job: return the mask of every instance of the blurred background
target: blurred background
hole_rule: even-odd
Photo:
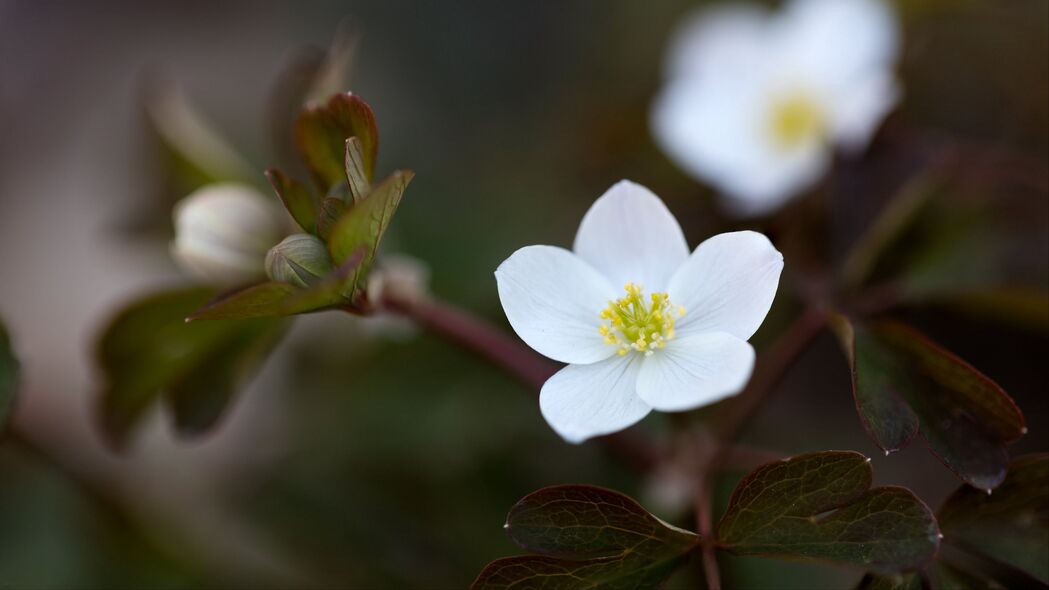
[[[10,437],[0,447],[0,588],[465,587],[489,560],[519,552],[501,530],[506,512],[518,498],[546,484],[593,483],[626,492],[669,521],[689,522],[688,506],[675,503],[665,484],[618,464],[596,444],[566,445],[543,423],[532,391],[436,336],[332,313],[302,317],[215,432],[191,441],[176,438],[164,413],[156,409],[128,451],[114,454],[101,443],[91,405],[100,385],[91,350],[98,332],[123,304],[143,292],[184,281],[167,256],[171,223],[143,112],[146,80],[159,76],[178,85],[191,103],[250,161],[263,188],[262,170],[277,158],[268,123],[275,87],[304,46],[327,47],[346,16],[362,34],[350,88],[373,105],[381,133],[379,176],[401,167],[417,171],[383,247],[418,258],[431,268],[433,293],[505,326],[491,273],[506,256],[527,243],[569,244],[580,218],[595,198],[621,177],[644,183],[668,202],[693,246],[715,232],[743,226],[767,231],[791,260],[793,234],[782,218],[811,228],[799,265],[835,264],[889,198],[943,149],[956,149],[963,164],[942,184],[925,223],[903,238],[894,263],[916,280],[945,285],[1008,287],[1012,300],[934,298],[898,312],[1002,385],[1025,412],[1030,433],[1011,449],[1015,453],[1049,449],[1049,320],[1042,312],[1049,281],[1049,8],[1044,0],[899,2],[905,50],[899,67],[906,96],[865,154],[840,162],[813,200],[796,206],[777,222],[725,220],[708,189],[685,176],[654,146],[647,127],[649,102],[660,85],[665,42],[676,22],[698,2],[312,2],[69,2],[0,0],[0,312],[25,368]],[[825,334],[801,357],[745,436],[746,441],[785,453],[850,448],[872,456],[878,482],[910,486],[933,508],[961,483],[918,443],[885,458],[863,432],[853,406],[847,368],[833,339]],[[859,572],[747,558],[725,559],[727,587],[850,587]],[[684,416],[652,415],[636,428],[660,443],[691,421],[717,419],[716,406]],[[785,287],[755,342],[760,352],[798,309]],[[698,585],[693,566],[671,580],[671,588]]]

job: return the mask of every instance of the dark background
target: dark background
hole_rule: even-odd
[[[408,167],[417,173],[391,229],[385,250],[415,256],[431,267],[433,292],[504,325],[491,272],[515,248],[534,243],[569,244],[582,213],[608,186],[625,177],[647,185],[668,202],[693,246],[715,232],[742,226],[783,234],[775,223],[725,221],[707,188],[681,174],[654,146],[647,129],[648,105],[659,84],[666,35],[695,2],[224,2],[0,2],[0,310],[26,368],[11,441],[0,446],[0,587],[465,587],[487,561],[518,551],[501,530],[506,511],[519,497],[543,485],[576,482],[601,484],[631,494],[664,519],[689,521],[688,506],[668,501],[657,482],[618,465],[595,444],[566,445],[542,422],[532,392],[442,340],[384,320],[365,322],[331,313],[302,319],[217,432],[194,442],[176,441],[162,413],[155,414],[130,452],[118,457],[101,447],[89,408],[98,381],[89,356],[94,335],[122,303],[144,290],[181,281],[166,254],[169,227],[128,223],[157,205],[156,175],[142,126],[143,79],[158,72],[179,84],[190,99],[261,172],[275,156],[265,120],[274,83],[302,45],[326,46],[343,18],[351,15],[364,33],[351,87],[375,108],[381,135],[379,174]],[[1020,285],[1045,294],[1048,274],[1049,4],[1041,0],[998,2],[925,0],[899,4],[904,24],[903,101],[864,157],[841,162],[828,182],[812,248],[824,259],[838,260],[890,195],[943,144],[964,146],[967,162],[936,198],[949,232],[980,239],[952,241],[940,282]],[[850,448],[873,456],[877,482],[910,486],[934,509],[960,482],[918,443],[886,459],[867,438],[853,409],[847,369],[832,337],[824,335],[804,354],[746,434],[747,441],[787,453]],[[1045,318],[1017,313],[975,315],[956,305],[926,304],[898,312],[1005,387],[1023,409],[1031,432],[1012,448],[1016,453],[1049,448],[1049,343]],[[748,558],[724,559],[728,587],[781,588],[848,587],[859,572]],[[691,422],[717,418],[718,406],[684,416],[653,415],[635,429],[662,442]],[[785,286],[769,319],[754,340],[760,351],[796,310]],[[933,248],[917,234],[900,246],[905,253]],[[674,588],[693,585],[693,567],[670,582]]]

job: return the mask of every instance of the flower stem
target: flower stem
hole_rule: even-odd
[[[421,326],[455,343],[489,361],[537,392],[547,380],[559,369],[558,365],[540,356],[515,338],[484,320],[462,309],[428,296],[399,296],[395,291],[384,295],[381,305],[382,309],[410,318]],[[646,472],[659,460],[658,450],[647,440],[626,431],[597,438],[611,454],[642,472]]]
[[[712,522],[712,493],[709,485],[701,485],[697,494],[695,506],[697,525],[697,529],[700,535],[700,546],[702,558],[703,570],[708,590],[721,590],[721,583],[716,556]],[[708,475],[701,476],[704,481],[709,480]]]
[[[715,552],[716,544],[712,527],[712,485],[715,474],[719,472],[734,453],[733,443],[751,421],[788,369],[825,325],[825,314],[820,307],[813,306],[808,308],[773,344],[760,362],[750,383],[736,399],[725,417],[720,420],[716,433],[717,447],[698,471],[698,482],[695,506],[697,525],[701,538],[701,549],[704,573],[709,590],[720,590],[721,586]]]

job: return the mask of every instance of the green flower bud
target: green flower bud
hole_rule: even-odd
[[[175,234],[171,247],[172,257],[183,270],[197,278],[216,285],[229,285],[262,279],[264,275],[264,262],[267,250],[285,234],[286,220],[274,201],[249,186],[232,183],[219,183],[205,186],[179,201],[173,211]]]
[[[321,277],[332,271],[332,262],[327,247],[323,241],[311,234],[292,234],[268,251],[265,262],[266,273],[273,281],[289,283],[305,287],[312,285]]]

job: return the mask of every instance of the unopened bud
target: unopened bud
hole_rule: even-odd
[[[249,186],[235,183],[219,183],[205,186],[184,198],[174,207],[175,238],[171,246],[171,254],[180,267],[195,277],[216,284],[236,284],[260,279],[265,276],[264,260],[268,249],[284,235],[285,220],[281,211],[273,201]]]
[[[308,234],[292,234],[268,251],[265,261],[266,272],[271,280],[294,284],[304,287],[312,285],[321,277],[332,271],[332,263],[326,244],[315,236]]]

